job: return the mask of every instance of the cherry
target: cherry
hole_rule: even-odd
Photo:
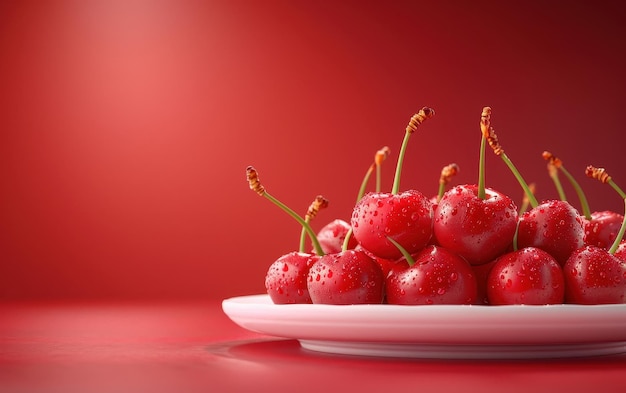
[[[519,220],[517,238],[517,248],[536,247],[550,253],[562,266],[574,251],[584,245],[584,229],[582,219],[577,210],[566,201],[556,200],[549,200],[543,202],[523,214]]]
[[[391,304],[414,305],[443,304],[474,304],[477,297],[477,285],[473,270],[467,261],[456,254],[442,247],[434,245],[430,245],[414,254],[405,256],[405,262],[400,262],[391,271],[386,280],[386,303]]]
[[[623,219],[621,214],[611,211],[598,211],[591,213],[587,199],[581,187],[574,177],[567,170],[560,159],[548,151],[544,151],[542,155],[548,162],[548,166],[564,173],[574,188],[579,198],[582,211],[581,217],[583,222],[584,232],[584,244],[608,249],[614,241]],[[593,167],[586,169],[587,176],[594,177],[594,172]],[[560,190],[561,200],[565,200],[564,193]],[[553,174],[552,176],[558,176]]]
[[[308,304],[312,303],[307,286],[307,276],[310,268],[319,258],[320,256],[294,251],[280,257],[270,265],[265,277],[265,285],[267,293],[274,304]]]
[[[472,265],[477,265],[489,262],[507,250],[513,240],[516,228],[518,216],[517,207],[510,197],[492,189],[485,187],[484,153],[487,136],[483,130],[481,144],[479,174],[479,185],[458,185],[445,192],[435,211],[433,229],[436,243],[463,257]],[[485,107],[481,116],[481,128],[489,128],[490,120],[490,108]]]
[[[525,304],[533,305],[558,304],[563,302],[565,289],[563,272],[558,262],[548,253],[538,248],[532,247],[527,247],[502,255],[496,259],[488,275],[487,282],[487,295],[489,304],[494,305]]]
[[[566,288],[565,301],[569,303],[584,304],[619,304],[626,303],[626,260],[622,258],[623,252],[622,240],[626,231],[626,220],[622,220],[618,233],[611,247],[607,250],[593,245],[589,245],[574,251],[565,264],[564,268]],[[626,211],[626,198],[623,192],[611,179],[603,168],[589,166],[586,170],[587,175],[604,183],[609,183],[620,195],[624,200]]]
[[[566,286],[565,299],[566,303],[585,304],[601,304],[626,303],[626,261],[612,254],[605,249],[594,246],[585,246],[573,253],[564,266],[565,282]]]
[[[415,252],[426,246],[432,237],[432,222],[433,208],[429,200],[420,192],[416,190],[408,190],[398,194],[386,193],[367,193],[360,202],[354,207],[352,218],[352,226],[355,237],[361,246],[381,258],[394,259],[401,257],[401,252],[388,240],[389,236],[398,242],[411,252]]]
[[[322,248],[325,253],[337,253],[343,250],[344,242],[349,232],[351,232],[351,225],[342,219],[335,219],[320,229],[317,234],[318,239]],[[348,239],[347,249],[353,249],[359,244],[353,236]]]
[[[384,279],[382,270],[378,264],[362,250],[347,250],[339,253],[322,255],[310,268],[307,278],[307,287],[313,304],[333,304],[337,305],[358,304],[381,304],[384,299]]]
[[[308,254],[301,251],[288,253],[280,257],[270,265],[265,277],[265,286],[268,294],[273,303],[277,304],[300,303],[312,303],[308,288],[307,278],[309,270],[324,252],[315,234],[308,223],[311,217],[311,209],[325,205],[324,197],[318,196],[308,211],[308,219],[303,219],[288,207],[268,193],[260,182],[258,173],[254,167],[248,166],[246,170],[247,179],[251,190],[264,197],[279,207],[302,225],[304,229],[309,235],[317,254]],[[304,243],[301,241],[301,249]]]
[[[403,255],[388,238],[395,240],[410,252],[414,252],[426,246],[432,237],[432,222],[433,208],[429,199],[417,190],[408,190],[400,193],[399,191],[402,163],[411,134],[426,120],[434,116],[434,110],[425,107],[412,117],[406,129],[405,135],[400,152],[391,193],[379,192],[371,192],[366,194],[358,201],[353,210],[351,221],[354,236],[361,246],[381,258],[396,259]]]
[[[612,244],[616,238],[618,232],[624,217],[624,216],[613,211],[598,211],[591,213],[591,219],[588,220],[583,217],[585,232],[584,243],[587,245],[593,245],[601,248],[608,249]]]

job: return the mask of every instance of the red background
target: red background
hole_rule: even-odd
[[[157,299],[217,298],[264,292],[263,279],[268,265],[279,256],[298,247],[300,228],[290,217],[248,189],[244,168],[255,165],[268,192],[302,214],[318,193],[331,201],[312,224],[317,229],[334,218],[348,219],[362,178],[377,149],[387,144],[393,152],[384,167],[384,187],[389,190],[399,148],[408,119],[422,106],[432,106],[438,112],[410,141],[401,186],[435,195],[441,167],[455,161],[462,169],[454,183],[476,183],[480,137],[478,122],[483,105],[493,107],[492,121],[504,148],[528,182],[536,182],[539,199],[557,197],[540,153],[547,149],[558,155],[583,186],[593,210],[623,210],[623,203],[611,188],[583,177],[585,165],[605,166],[619,185],[626,186],[622,163],[626,79],[624,7],[620,1],[337,1],[111,1],[1,2],[0,7],[0,299]],[[487,184],[521,201],[521,189],[500,158],[487,155]],[[579,207],[573,188],[564,184],[571,203]]]

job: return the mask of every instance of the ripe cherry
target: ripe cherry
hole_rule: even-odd
[[[382,270],[378,264],[362,250],[348,250],[333,254],[327,254],[321,257],[311,266],[307,278],[307,287],[313,304],[333,304],[337,305],[360,304],[381,304],[384,299],[384,279]]]
[[[430,200],[423,194],[416,190],[399,191],[402,163],[410,135],[426,120],[434,115],[434,111],[430,108],[425,107],[412,117],[407,127],[399,156],[393,185],[391,193],[373,192],[366,194],[358,201],[353,210],[351,221],[354,236],[361,246],[381,258],[396,259],[402,256],[398,249],[388,239],[391,238],[399,243],[410,252],[414,252],[426,246],[432,237],[432,221],[433,209]]]
[[[480,154],[479,179],[478,185],[458,185],[444,193],[435,210],[433,229],[436,243],[463,257],[472,265],[477,265],[489,262],[507,250],[513,240],[516,228],[518,216],[517,207],[510,197],[491,189],[485,187],[484,149],[487,139],[484,129],[490,127],[490,108],[485,107],[481,116],[481,129],[483,129]]]
[[[584,232],[584,244],[608,249],[613,243],[623,220],[623,216],[617,212],[609,211],[598,211],[591,213],[587,199],[583,190],[572,174],[567,170],[560,158],[545,150],[542,155],[548,162],[549,168],[562,172],[567,178],[577,193],[581,207],[581,218],[583,222]],[[586,169],[586,175],[590,177],[594,177],[594,172],[593,167]],[[560,192],[561,200],[566,200],[562,187]],[[557,178],[557,174],[551,174],[552,178]],[[619,187],[616,191],[620,192]],[[621,196],[626,198],[626,195]]]
[[[349,232],[351,232],[351,228],[350,224],[343,220],[339,219],[335,219],[320,229],[317,234],[318,240],[322,248],[325,253],[337,253],[343,250],[344,242]],[[353,249],[359,244],[353,236],[348,239],[347,249]]]
[[[518,215],[516,205],[508,196],[491,189],[485,189],[483,198],[479,197],[479,190],[477,185],[458,185],[446,192],[436,208],[434,219],[434,234],[438,244],[460,255],[473,265],[477,265],[489,262],[507,250],[513,239],[515,232]]]
[[[564,265],[565,282],[566,286],[565,299],[566,303],[585,304],[611,304],[616,303],[620,304],[626,302],[626,260],[621,259],[604,249],[594,246],[586,246],[575,251]]]
[[[386,303],[391,304],[416,305],[443,304],[474,304],[477,297],[477,282],[471,267],[465,260],[456,254],[440,246],[430,245],[412,255],[404,262],[399,262],[396,268],[392,269],[386,280]]]
[[[310,267],[319,259],[318,255],[293,251],[280,257],[270,265],[265,277],[265,285],[267,293],[274,304],[303,304],[312,303],[307,286],[307,278]]]
[[[586,246],[575,251],[566,262],[564,268],[566,288],[565,301],[569,303],[584,304],[619,304],[626,303],[626,260],[621,258],[622,252],[622,242],[626,228],[626,220],[623,220],[619,231],[612,245],[608,250],[595,246]],[[615,184],[602,168],[597,168],[589,166],[586,172],[588,176],[612,185],[624,200],[626,211],[626,199],[623,192]]]
[[[582,219],[577,210],[566,201],[556,200],[549,200],[543,202],[523,214],[520,218],[518,227],[517,242],[517,248],[536,247],[550,253],[562,266],[574,250],[584,246],[584,231]]]
[[[488,275],[487,282],[487,294],[489,305],[527,304],[532,305],[555,304],[563,303],[564,298],[564,281],[563,272],[560,265],[549,253],[534,247],[527,247],[503,255],[497,258]]]

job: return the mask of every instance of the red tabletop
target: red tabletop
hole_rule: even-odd
[[[343,356],[314,353],[300,348],[297,341],[255,334],[239,327],[229,320],[221,310],[221,301],[184,303],[12,303],[0,305],[0,392],[276,392],[391,392],[395,391],[444,392],[587,392],[626,392],[626,355],[554,360],[418,360]]]

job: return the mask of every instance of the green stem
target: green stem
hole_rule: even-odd
[[[562,186],[562,184],[559,178],[557,170],[555,170],[550,172],[550,176],[557,190],[559,197],[561,201],[567,201],[566,195]]]
[[[394,180],[392,188],[392,194],[395,195],[399,193],[402,168],[404,158],[410,137],[412,132],[408,131],[405,134],[401,147],[397,164],[395,174]]]
[[[409,252],[397,242],[393,239],[391,237],[387,236],[387,238],[391,243],[395,245],[405,258],[407,262],[411,267],[415,264],[415,260],[414,260]]]
[[[381,192],[381,186],[382,180],[381,182],[382,176],[381,169],[381,165],[376,164],[376,187],[375,191],[378,193]]]
[[[262,195],[282,209],[291,216],[302,225],[302,227],[309,235],[313,244],[315,250],[318,255],[322,256],[325,254],[319,242],[315,233],[307,222],[294,211],[272,196],[266,192]]]
[[[562,166],[559,168],[568,179],[572,185],[576,192],[580,202],[582,211],[586,219],[591,220],[591,213],[587,199],[582,189],[579,184],[573,176]]]
[[[348,250],[348,247],[350,239],[353,233],[353,229],[351,226],[345,237],[344,241],[342,245],[342,251],[344,251]]]
[[[357,203],[360,201],[365,194],[367,185],[374,169],[374,165],[371,165],[368,169],[364,178],[361,184],[357,197]]]
[[[481,140],[479,159],[479,167],[478,190],[478,198],[485,200],[486,197],[485,184],[485,169],[486,165],[485,162],[485,158],[486,142],[487,144],[486,138],[483,133]]]
[[[306,248],[306,238],[307,232],[304,227],[303,227],[301,231],[299,251],[304,253]],[[310,221],[309,219],[305,219],[305,222],[310,225]]]
[[[615,254],[623,238],[626,231],[626,219],[624,219],[621,226],[617,236],[614,242],[608,252],[611,254]],[[626,197],[624,198],[625,206],[625,218],[626,216]]]
[[[439,202],[445,193],[446,189],[446,185],[442,182],[440,182],[439,185],[437,197],[437,202]]]
[[[621,197],[626,199],[626,195],[618,185],[617,187],[617,184],[612,181],[614,180],[608,180],[608,184],[616,191],[619,193]]]
[[[503,151],[500,156],[509,168],[516,178],[526,194],[528,198],[530,204],[532,208],[538,206],[538,202],[536,198],[523,178],[517,169],[512,162]]]

